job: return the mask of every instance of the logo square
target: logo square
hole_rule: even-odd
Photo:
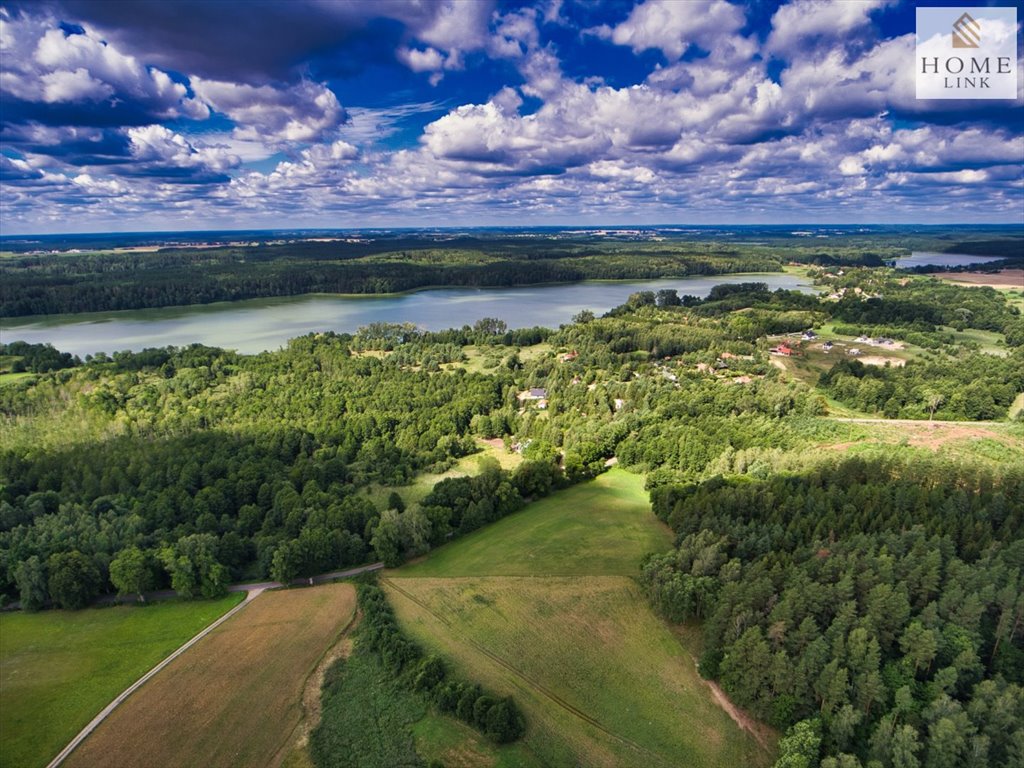
[[[917,99],[1018,99],[1017,7],[917,7],[916,12],[916,41],[915,64],[916,95]]]

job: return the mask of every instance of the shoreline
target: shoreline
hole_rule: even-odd
[[[9,316],[0,316],[0,330],[10,331],[60,319],[59,325],[93,322],[123,318],[129,313],[150,312],[172,312],[191,311],[209,308],[213,312],[249,302],[288,303],[310,298],[326,298],[350,300],[394,299],[429,291],[453,290],[476,291],[494,291],[594,284],[613,284],[646,283],[657,281],[726,278],[741,276],[770,276],[795,274],[799,277],[806,276],[783,267],[778,272],[738,272],[682,275],[658,277],[614,278],[596,278],[574,281],[563,281],[494,286],[438,285],[421,286],[398,292],[380,293],[347,293],[313,292],[275,296],[265,296],[234,299],[205,303],[84,312]]]

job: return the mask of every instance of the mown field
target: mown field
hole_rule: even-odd
[[[150,767],[237,766],[251,767],[279,765],[290,750],[292,738],[303,717],[302,694],[307,678],[351,621],[355,608],[354,587],[341,583],[305,589],[266,592],[162,671],[112,714],[66,763],[70,766]]]
[[[592,481],[559,493],[436,551],[423,561],[389,573],[383,583],[404,628],[419,642],[448,660],[461,673],[498,692],[513,695],[529,721],[519,757],[537,765],[628,766],[704,766],[708,768],[768,765],[772,755],[741,729],[715,703],[705,683],[697,676],[693,656],[650,610],[632,578],[644,553],[667,549],[671,538],[652,516],[640,477],[615,469]],[[467,742],[449,733],[447,747],[431,753],[447,765],[513,764],[466,758]],[[416,731],[431,730],[421,720]]]
[[[634,575],[644,554],[667,549],[671,544],[671,533],[651,513],[643,478],[614,467],[596,479],[532,503],[522,510],[440,548],[421,561],[404,567],[391,574],[394,578],[471,576],[608,575]]]
[[[119,693],[200,630],[238,603],[243,595],[235,594],[216,601],[192,602],[160,602],[142,608],[123,606],[76,611],[48,611],[34,614],[20,613],[0,614],[0,691],[4,700],[0,707],[0,764],[6,768],[29,768],[46,765],[91,719]]]

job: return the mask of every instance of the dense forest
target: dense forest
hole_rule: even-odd
[[[779,474],[765,480],[714,477],[699,483],[658,488],[652,495],[655,511],[679,536],[675,551],[646,561],[641,579],[654,605],[672,621],[703,620],[705,640],[701,673],[719,680],[734,700],[779,728],[794,726],[778,764],[838,766],[1018,766],[1024,758],[1024,544],[1024,473],[1018,465],[991,472],[939,460],[904,463],[878,458],[822,462],[801,472]]]
[[[599,279],[640,279],[780,270],[787,263],[879,266],[914,249],[987,253],[1004,257],[1019,256],[1022,246],[1020,233],[1013,230],[976,231],[964,243],[964,235],[934,228],[845,229],[807,240],[778,229],[741,229],[706,232],[651,231],[644,238],[598,237],[582,232],[511,237],[502,233],[384,235],[352,233],[348,236],[279,239],[265,233],[244,233],[240,241],[212,232],[198,246],[186,247],[175,237],[139,241],[158,250],[124,248],[119,238],[63,237],[39,242],[8,239],[5,246],[14,251],[0,259],[4,279],[0,288],[0,317],[148,308],[316,293],[373,294],[406,291],[429,286],[506,286]],[[65,249],[55,253],[39,249],[46,244]]]
[[[21,390],[11,387],[0,389],[6,415],[18,414],[32,438],[28,444],[7,447],[0,455],[3,497],[0,503],[0,539],[8,594],[16,583],[25,607],[39,607],[48,599],[67,608],[84,605],[108,583],[125,594],[167,585],[187,595],[219,593],[230,579],[270,575],[282,581],[366,561],[372,549],[389,563],[518,508],[524,498],[548,492],[562,475],[550,456],[542,466],[528,460],[511,476],[484,468],[463,500],[479,502],[467,514],[449,485],[442,484],[429,505],[406,511],[400,531],[393,518],[403,503],[396,493],[391,510],[380,510],[357,490],[373,482],[400,486],[421,468],[439,469],[476,448],[468,429],[474,417],[500,408],[511,388],[509,375],[433,374],[350,354],[342,338],[297,339],[285,353],[247,358],[209,348],[168,349],[104,358]],[[63,398],[74,399],[66,419],[120,432],[105,439],[100,452],[89,439],[64,443],[59,425],[47,433],[47,413]],[[61,588],[70,570],[83,577],[72,594]],[[42,451],[35,439],[53,442]]]

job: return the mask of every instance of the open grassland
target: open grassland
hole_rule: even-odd
[[[492,372],[501,367],[510,356],[517,355],[521,362],[530,362],[541,358],[553,352],[551,345],[545,342],[524,347],[508,346],[480,347],[475,345],[469,345],[461,348],[467,359],[460,362],[444,364],[442,367],[446,369],[463,368],[469,372],[483,373]]]
[[[887,455],[918,452],[943,454],[958,461],[976,461],[1002,463],[1013,460],[1024,462],[1024,425],[1009,422],[997,423],[977,423],[904,420],[887,421],[881,419],[865,423],[848,423],[849,432],[838,440],[822,441],[821,450],[848,453],[872,453],[884,448]]]
[[[479,473],[481,459],[494,458],[504,470],[513,470],[523,461],[520,454],[507,452],[500,440],[477,440],[481,452],[460,458],[453,467],[442,473],[423,472],[417,475],[408,485],[392,486],[375,483],[367,486],[365,492],[379,509],[387,509],[390,494],[397,491],[407,506],[418,503],[431,492],[435,484],[446,478],[471,476]]]
[[[431,711],[413,726],[413,731],[417,753],[429,764],[437,760],[447,768],[527,768],[538,765],[539,760],[523,742],[501,745],[495,745],[468,725],[452,717],[439,715]]]
[[[10,385],[35,379],[37,374],[29,372],[23,372],[13,373],[9,372],[7,373],[0,373],[0,386]]]
[[[939,326],[940,330],[953,336],[957,344],[963,344],[971,346],[977,346],[978,351],[999,356],[1005,356],[1009,353],[1004,334],[996,332],[970,328],[960,331],[950,326]]]
[[[642,477],[615,468],[586,483],[578,485],[529,505],[524,509],[438,549],[423,561],[405,567],[391,574],[397,578],[436,576],[501,575],[537,575],[636,574],[643,554],[667,549],[671,544],[671,534],[651,513]]]
[[[161,672],[116,710],[68,760],[70,766],[148,767],[239,766],[254,768],[278,764],[284,757],[293,733],[303,717],[302,694],[305,682],[325,652],[334,645],[355,614],[355,592],[351,584],[330,584],[312,588],[264,593]]]
[[[472,678],[501,693],[513,695],[526,714],[528,729],[523,744],[544,765],[633,766],[702,766],[707,768],[766,765],[771,758],[716,705],[696,671],[693,660],[665,625],[652,614],[631,578],[620,576],[423,578],[386,580],[385,585],[402,625],[423,645],[456,662]]]
[[[1024,410],[1024,393],[1020,393],[1015,399],[1008,411],[1009,418],[1014,419]]]
[[[694,658],[651,611],[632,578],[644,553],[667,549],[671,536],[652,515],[641,477],[615,468],[594,480],[555,494],[432,553],[425,560],[391,572],[383,582],[402,626],[423,646],[447,659],[460,674],[502,694],[512,695],[525,713],[528,729],[517,753],[486,754],[487,743],[451,724],[420,720],[414,728],[421,756],[441,759],[445,765],[696,766],[708,768],[767,765],[772,756],[733,722],[696,673]]]
[[[114,607],[76,611],[49,611],[35,614],[13,613],[0,615],[0,766],[7,768],[29,768],[46,765],[86,724],[118,694],[183,643],[239,602],[243,595],[237,594],[219,600],[200,602],[162,602],[143,607]]]

